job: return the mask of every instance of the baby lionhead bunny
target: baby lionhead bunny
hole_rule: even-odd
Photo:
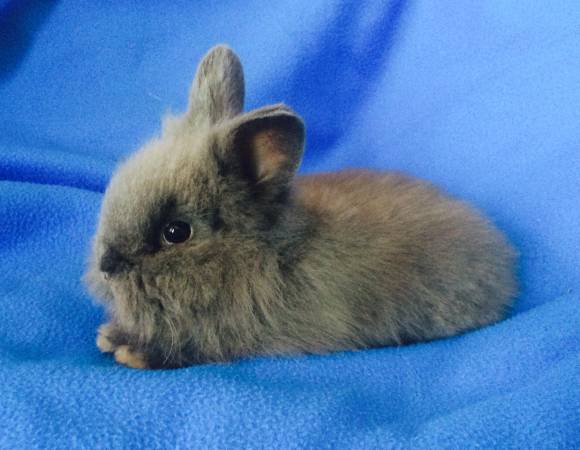
[[[220,362],[248,356],[316,353],[404,344],[451,336],[501,320],[517,289],[514,277],[515,253],[499,231],[466,204],[451,199],[427,183],[398,174],[356,170],[296,177],[303,151],[306,130],[299,116],[282,103],[243,113],[244,81],[240,60],[227,46],[216,46],[201,60],[190,94],[189,109],[183,116],[167,118],[162,134],[120,165],[106,190],[85,281],[107,309],[109,321],[98,330],[97,345],[102,352],[112,352],[118,362],[134,368],[172,368],[207,362]]]

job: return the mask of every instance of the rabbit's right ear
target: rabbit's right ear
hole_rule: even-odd
[[[187,116],[191,123],[212,125],[224,120],[232,118],[237,115],[243,110],[244,98],[244,82],[243,69],[240,61],[236,54],[228,47],[223,44],[210,49],[199,64],[190,93]]]

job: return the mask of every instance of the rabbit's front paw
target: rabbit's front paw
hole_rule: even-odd
[[[114,352],[117,347],[112,340],[113,329],[114,325],[110,323],[99,326],[97,333],[96,344],[99,349],[102,353],[110,353]]]
[[[120,345],[114,352],[115,360],[119,363],[131,368],[140,369],[145,369],[149,368],[144,354],[137,352],[133,351],[128,345]]]
[[[97,333],[96,344],[100,351],[104,353],[113,353],[116,361],[117,362],[131,368],[144,369],[149,368],[145,355],[142,353],[134,351],[130,346],[125,344],[124,335],[122,335],[113,323],[107,323],[100,326]]]

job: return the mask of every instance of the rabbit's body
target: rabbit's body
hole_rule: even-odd
[[[300,119],[285,107],[278,105],[239,115],[244,94],[241,67],[232,52],[220,46],[209,53],[199,68],[188,114],[169,123],[162,137],[136,154],[117,171],[107,191],[87,280],[108,308],[112,321],[101,329],[97,342],[101,350],[114,352],[118,361],[134,367],[177,367],[204,361],[224,361],[250,355],[313,353],[407,343],[453,335],[501,320],[515,293],[514,253],[501,234],[471,208],[442,194],[429,184],[396,174],[355,171],[293,177],[301,157],[304,133]]]
[[[307,255],[298,266],[306,277],[312,273],[312,284],[322,286],[313,296],[338,307],[342,303],[351,319],[348,328],[355,331],[350,346],[362,338],[364,346],[407,343],[447,336],[495,322],[501,318],[515,292],[513,273],[513,252],[503,237],[486,221],[467,205],[446,197],[429,184],[398,174],[361,171],[346,171],[305,177],[298,182],[299,200],[315,219],[317,239],[310,243]]]

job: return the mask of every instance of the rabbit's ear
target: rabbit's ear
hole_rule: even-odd
[[[305,137],[304,123],[299,116],[286,106],[280,104],[257,109],[234,120],[228,133],[228,144],[223,150],[223,160],[227,162],[245,177],[251,184],[264,186],[285,184],[290,181],[300,164],[303,153]]]
[[[232,118],[242,112],[244,101],[244,82],[243,69],[240,61],[236,54],[228,47],[224,45],[219,45],[209,50],[200,63],[190,92],[188,116],[192,122],[214,124],[226,119]]]

